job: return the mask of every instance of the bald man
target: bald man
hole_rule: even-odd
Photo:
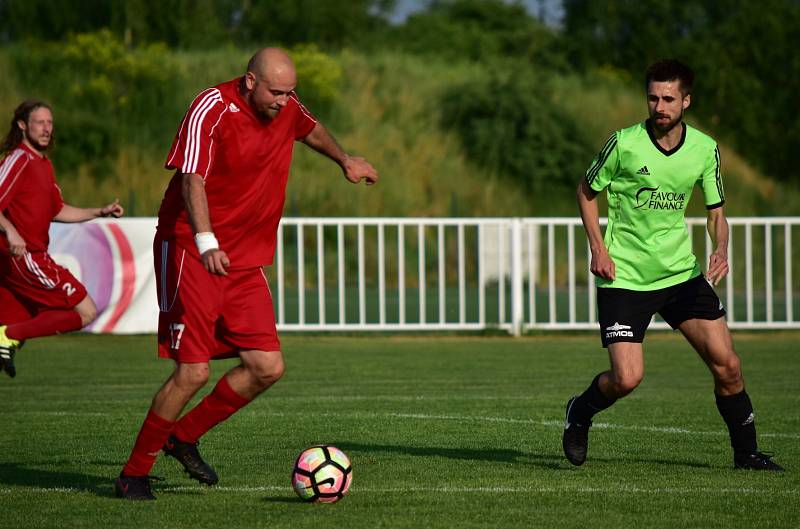
[[[297,98],[295,67],[288,55],[278,48],[263,48],[251,58],[244,76],[202,91],[193,101],[179,127],[164,167],[175,171],[160,207],[154,252],[159,308],[158,355],[174,361],[175,370],[156,394],[127,461],[114,486],[118,497],[135,500],[153,500],[149,473],[160,451],[178,460],[190,477],[211,486],[219,482],[216,472],[201,457],[196,447],[201,436],[250,402],[281,378],[284,368],[270,291],[261,267],[272,263],[294,142],[300,141],[336,162],[349,182],[375,184],[379,178],[374,168],[362,158],[349,156]],[[224,374],[211,392],[193,409],[180,416],[187,403],[209,380],[209,360],[238,357],[241,363]]]

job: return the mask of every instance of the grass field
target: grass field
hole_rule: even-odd
[[[112,481],[127,456],[150,399],[172,367],[153,356],[153,337],[62,336],[30,342],[18,357],[17,379],[0,378],[0,526],[6,528],[72,527],[213,528],[397,527],[420,528],[478,527],[705,528],[800,527],[800,417],[798,333],[756,333],[735,335],[750,393],[756,409],[761,449],[773,451],[787,473],[773,474],[734,471],[726,431],[714,405],[710,376],[685,342],[673,334],[650,333],[646,346],[647,375],[640,389],[595,419],[587,464],[575,469],[562,456],[560,443],[564,404],[569,396],[582,390],[607,361],[595,335],[547,335],[518,339],[500,337],[284,336],[287,375],[269,392],[203,438],[201,451],[222,476],[214,489],[197,485],[184,476],[173,460],[159,459],[152,473],[166,479],[154,485],[157,502],[135,503],[113,499]],[[304,446],[331,442],[350,454],[355,481],[348,495],[336,505],[301,504],[290,488],[289,476],[294,459]],[[227,361],[214,364],[212,377],[233,364]]]

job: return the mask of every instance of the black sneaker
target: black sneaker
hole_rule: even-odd
[[[580,423],[575,422],[570,416],[573,404],[578,397],[574,396],[567,402],[565,421],[565,425],[562,440],[562,445],[565,456],[574,466],[580,466],[585,462],[588,448],[588,432],[592,422]]]
[[[756,470],[777,471],[784,471],[784,468],[772,461],[773,454],[769,453],[756,452],[752,453],[734,453],[734,469]]]
[[[14,357],[17,351],[21,346],[23,342],[7,337],[6,333],[7,325],[0,325],[0,370],[6,373],[9,377],[14,378],[16,375],[16,371],[14,363]]]
[[[173,435],[171,435],[163,448],[164,453],[178,460],[183,466],[185,470],[191,478],[195,479],[204,484],[211,485],[218,483],[219,479],[213,468],[204,462],[197,449],[198,443],[187,443],[179,440]]]
[[[0,370],[6,373],[9,377],[14,378],[16,375],[16,371],[14,363],[14,358],[16,350],[15,348],[7,348],[0,346]]]
[[[117,497],[129,500],[155,500],[156,498],[152,492],[150,484],[151,480],[158,479],[151,476],[136,477],[134,476],[125,476],[121,474],[115,479],[115,493]]]

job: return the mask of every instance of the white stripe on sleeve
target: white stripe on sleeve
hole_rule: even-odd
[[[189,120],[189,126],[184,154],[184,161],[182,169],[182,173],[196,173],[202,141],[201,137],[202,133],[202,125],[206,116],[216,103],[221,103],[222,99],[219,90],[215,89],[204,97],[202,101],[194,109]]]
[[[315,123],[317,123],[317,120],[307,109],[300,101],[294,92],[291,97],[297,104],[303,114],[309,119]]]
[[[6,190],[0,197],[1,202],[3,199],[13,186],[13,184],[19,174],[23,171],[29,160],[25,152],[21,149],[16,149],[4,159],[1,165],[0,163],[0,188],[2,188],[5,182],[19,158],[25,156],[26,160],[16,173],[12,182],[8,185]]]

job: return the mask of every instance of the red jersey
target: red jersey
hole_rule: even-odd
[[[211,224],[221,249],[228,255],[232,269],[254,268],[272,263],[276,242],[276,233],[283,209],[290,164],[295,140],[302,139],[313,130],[317,122],[293,94],[275,118],[268,122],[257,116],[239,92],[241,77],[201,92],[192,103],[180,126],[165,165],[167,169],[177,170],[169,184],[159,211],[158,232],[161,239],[173,239],[190,254],[199,259],[182,194],[182,173],[196,173],[204,178]]]
[[[0,162],[0,210],[13,225],[25,241],[27,252],[46,252],[49,244],[49,227],[52,220],[63,208],[64,202],[59,188],[56,183],[53,165],[50,160],[22,143]],[[8,254],[8,241],[4,232],[0,232],[0,252]]]

